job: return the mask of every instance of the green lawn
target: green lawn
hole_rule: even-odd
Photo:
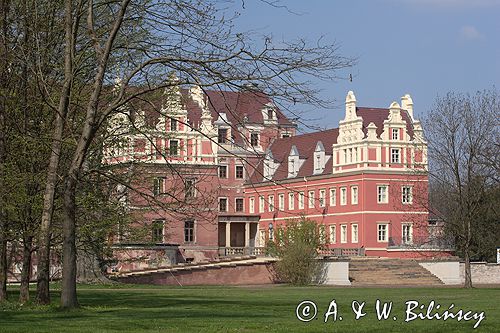
[[[0,332],[145,332],[406,332],[500,332],[500,288],[466,290],[451,288],[347,288],[268,286],[258,287],[169,287],[126,285],[120,286],[79,286],[79,298],[82,308],[74,311],[62,311],[57,309],[58,291],[53,292],[54,305],[47,307],[28,305],[21,308],[15,303],[0,304]],[[406,300],[415,300],[427,305],[432,299],[441,305],[440,314],[454,302],[454,313],[459,309],[485,312],[485,318],[475,331],[473,327],[477,320],[416,320],[404,323]],[[317,304],[318,312],[317,319],[301,323],[295,316],[296,306],[303,300],[311,300]],[[374,302],[378,298],[384,301],[393,301],[393,309],[388,320],[377,321]],[[366,301],[365,316],[356,321],[350,305],[353,300]],[[334,298],[338,306],[339,317],[335,323],[331,316],[328,323],[323,322],[325,312]],[[10,299],[15,299],[18,295],[13,291]]]

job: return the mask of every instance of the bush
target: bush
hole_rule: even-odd
[[[323,275],[323,269],[324,265],[318,260],[316,260],[319,248],[324,245],[324,241],[321,228],[313,221],[308,220],[303,217],[298,220],[294,220],[288,221],[284,226],[276,227],[274,247],[273,251],[280,260],[276,264],[276,272],[280,280],[295,285],[307,285],[321,280]]]

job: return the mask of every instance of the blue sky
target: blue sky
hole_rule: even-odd
[[[493,87],[500,88],[500,0],[360,0],[316,1],[296,0],[282,1],[295,15],[282,8],[274,8],[255,0],[244,0],[244,10],[239,1],[235,2],[242,15],[237,21],[237,30],[257,29],[261,33],[270,33],[277,39],[294,39],[300,37],[313,41],[322,36],[329,42],[340,43],[342,55],[358,57],[358,65],[342,73],[347,78],[350,72],[354,78],[352,83],[347,80],[319,83],[324,95],[336,99],[337,107],[327,110],[306,110],[305,118],[311,119],[310,124],[328,128],[337,127],[338,122],[343,116],[343,104],[347,90],[354,90],[359,106],[388,107],[393,100],[399,101],[402,95],[409,92],[413,99],[417,117],[425,114],[438,94],[442,95],[449,91],[472,92]]]

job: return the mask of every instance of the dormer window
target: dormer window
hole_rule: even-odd
[[[268,108],[267,111],[267,117],[269,120],[273,120],[274,118],[274,110],[270,108]]]
[[[259,146],[259,134],[257,133],[251,133],[250,138],[250,142],[252,147],[256,147]]]
[[[171,118],[170,123],[170,130],[173,131],[177,131],[178,129],[178,123],[177,119],[175,119]]]
[[[314,165],[314,169],[313,173],[315,174],[319,174],[323,173],[325,166],[326,161],[325,156],[325,150],[323,145],[321,141],[319,141],[316,146],[314,153],[314,159],[313,161]]]
[[[273,176],[279,165],[279,163],[276,163],[274,159],[271,151],[266,152],[266,157],[264,161],[264,177],[267,179],[271,179]]]
[[[228,139],[228,129],[223,128],[219,128],[218,131],[218,143],[223,144],[227,143]]]
[[[399,140],[399,129],[394,129],[396,128],[392,129],[392,140]]]
[[[288,176],[289,178],[296,177],[298,173],[298,168],[299,158],[297,148],[294,146],[292,146],[291,150],[288,157]]]

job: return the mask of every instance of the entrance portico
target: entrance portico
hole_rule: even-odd
[[[259,218],[255,216],[238,216],[232,215],[230,216],[219,216],[218,228],[219,232],[219,245],[220,249],[219,254],[223,256],[228,255],[251,254],[255,254],[257,246],[261,244],[256,244],[258,229],[258,224]]]

